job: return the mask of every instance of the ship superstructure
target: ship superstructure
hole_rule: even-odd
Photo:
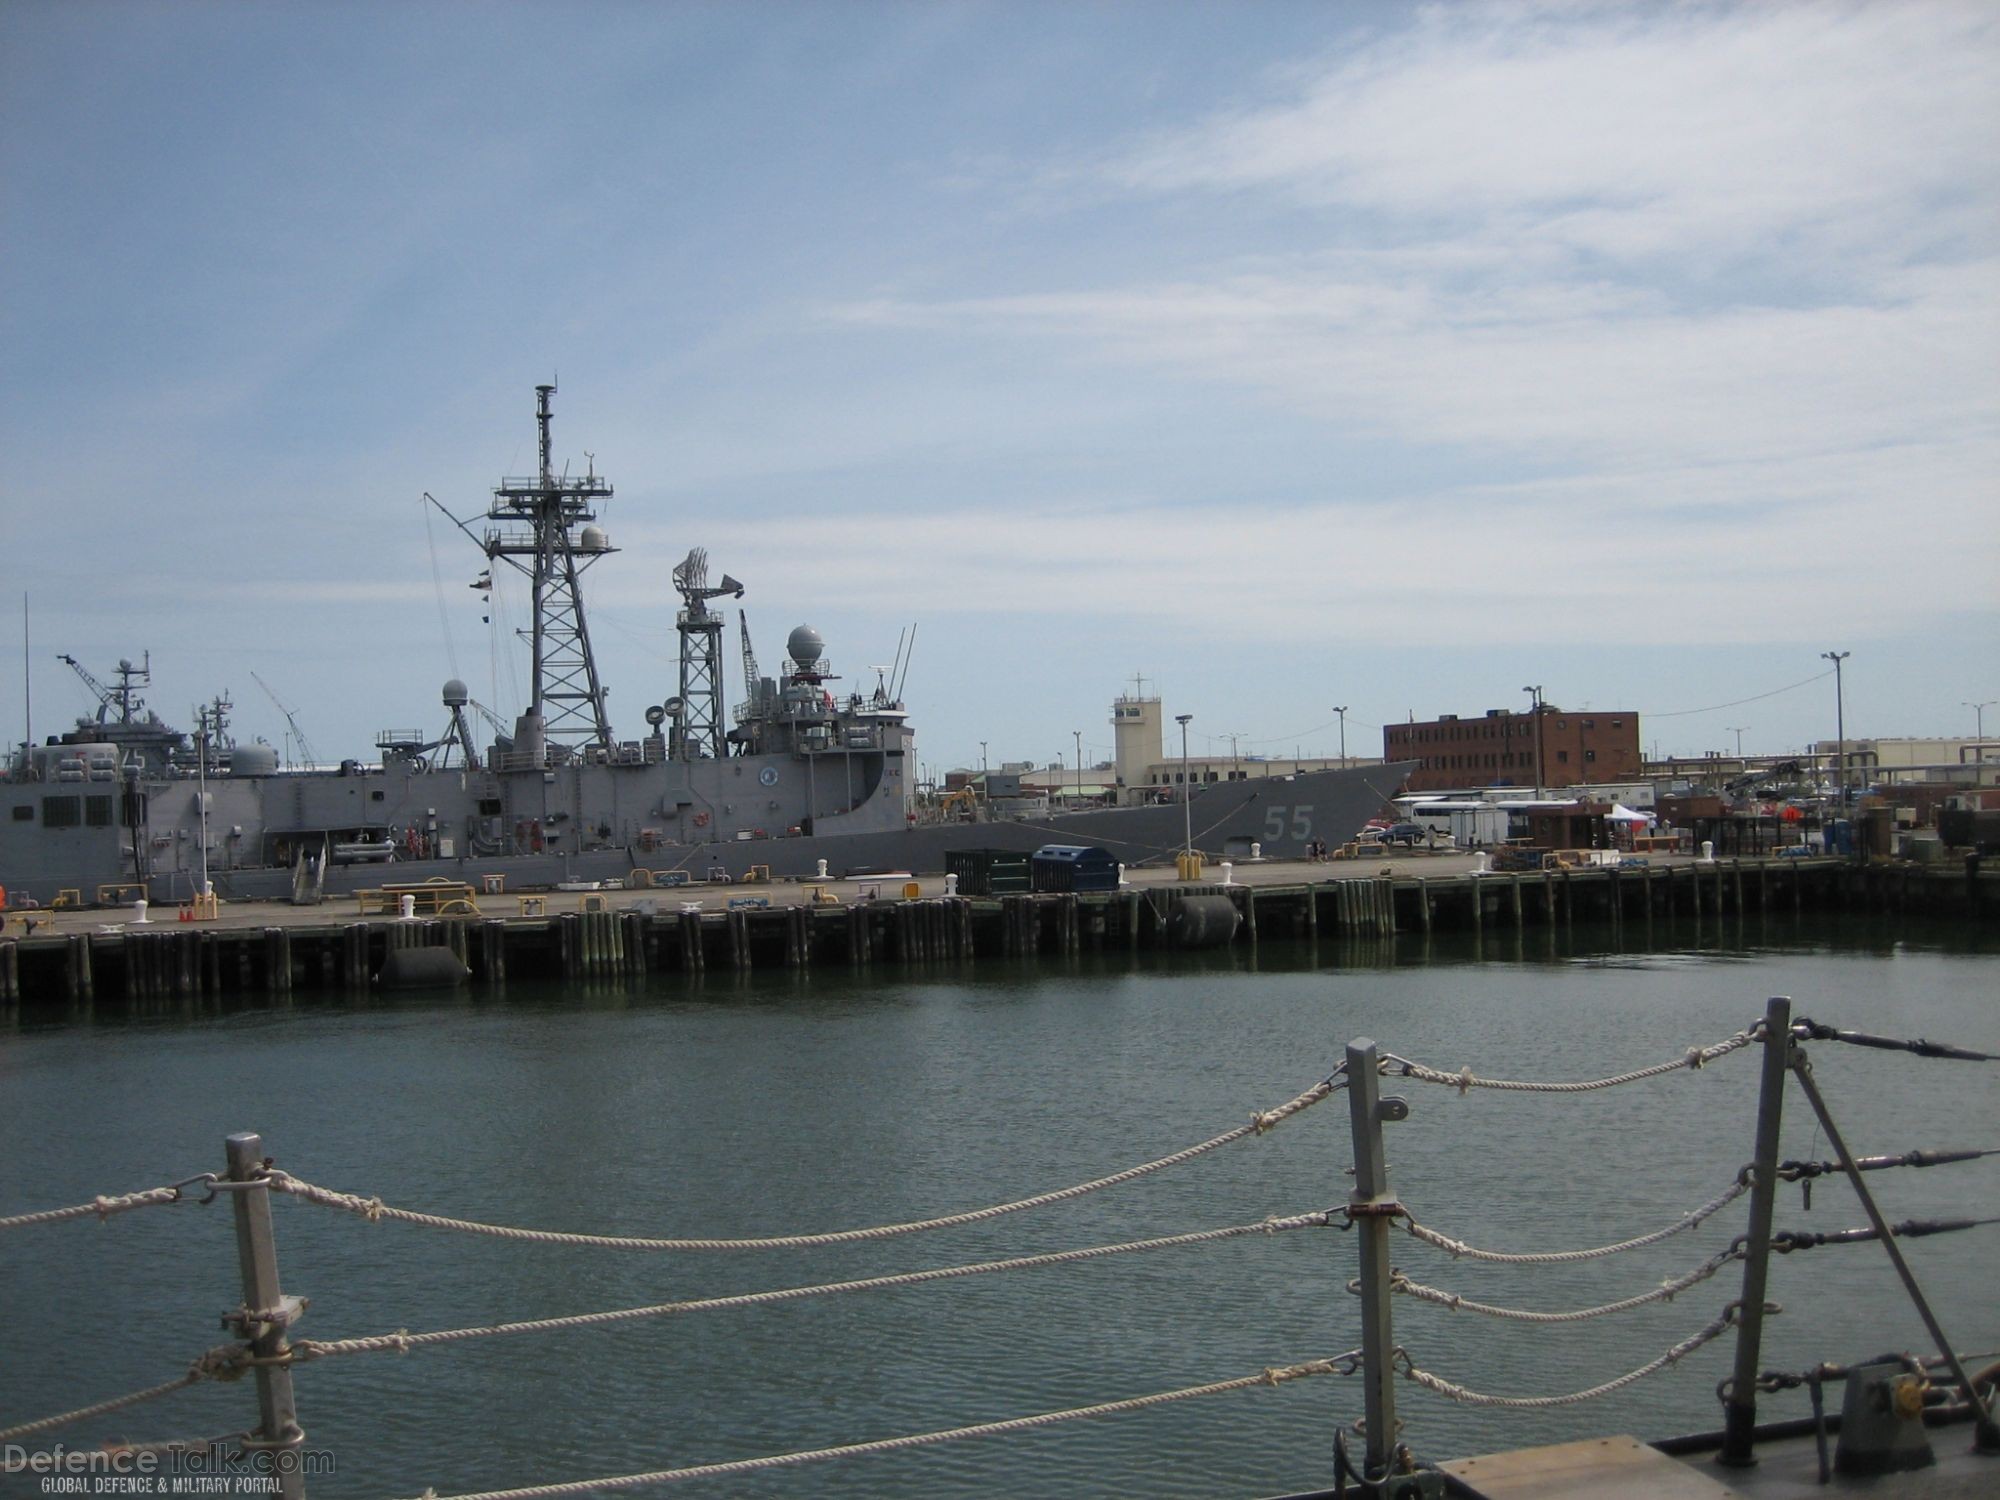
[[[711,585],[706,552],[696,547],[673,572],[681,650],[677,688],[646,709],[644,738],[616,740],[590,641],[582,577],[614,550],[596,512],[613,488],[590,461],[580,479],[556,468],[551,448],[553,385],[537,392],[538,474],[496,485],[482,530],[451,517],[483,552],[489,570],[511,568],[527,580],[532,602],[530,700],[510,724],[454,679],[444,684],[442,731],[388,730],[376,736],[377,760],[283,769],[269,745],[243,745],[221,754],[226,699],[205,710],[198,745],[145,712],[137,694],[151,668],[121,663],[120,686],[98,692],[99,714],[47,746],[24,746],[0,783],[0,887],[41,898],[125,882],[145,885],[155,900],[183,899],[210,881],[223,897],[311,897],[382,880],[381,863],[396,863],[396,880],[502,875],[509,887],[684,871],[695,878],[765,866],[778,876],[874,870],[941,870],[949,847],[1100,843],[1129,864],[1166,858],[1181,845],[1185,810],[1176,805],[1113,809],[1023,821],[925,823],[918,818],[913,737],[896,675],[878,672],[873,692],[845,692],[820,633],[804,624],[789,632],[780,671],[763,676],[739,608],[745,697],[730,713],[725,702],[720,597],[743,598],[747,587],[725,573]],[[1186,823],[1208,849],[1302,854],[1306,839],[1343,840],[1398,788],[1399,766],[1202,790]]]

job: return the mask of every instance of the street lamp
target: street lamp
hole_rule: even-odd
[[[1522,691],[1531,695],[1534,730],[1533,755],[1536,785],[1535,795],[1537,802],[1543,799],[1543,774],[1542,730],[1543,690],[1541,685],[1523,686]]]
[[[1852,652],[1821,652],[1822,658],[1833,661],[1836,679],[1837,733],[1837,753],[1836,782],[1839,804],[1844,816],[1847,809],[1844,728],[1844,692],[1842,672],[1842,664]]]
[[[1995,700],[1987,700],[1982,702],[1963,702],[1963,706],[1974,707],[1976,716],[1976,740],[1984,742],[1983,723],[1983,711],[1985,707],[1995,706]]]
[[[981,767],[983,775],[987,770],[987,753],[988,741],[981,741]]]
[[[1343,705],[1336,705],[1332,710],[1339,716],[1340,738],[1340,760],[1342,769],[1346,769],[1347,759],[1345,745],[1345,728],[1344,723],[1347,706]]]
[[[1080,802],[1082,789],[1082,769],[1080,737],[1081,733],[1080,729],[1073,731],[1076,747],[1076,798]]]
[[[1743,757],[1742,744],[1742,735],[1749,726],[1725,726],[1725,731],[1736,734],[1736,750],[1737,757],[1740,763]]]
[[[1188,768],[1188,726],[1193,716],[1189,714],[1178,714],[1175,719],[1182,729],[1182,756],[1184,820],[1184,853],[1192,854],[1191,826],[1191,804],[1190,800],[1192,786]]]

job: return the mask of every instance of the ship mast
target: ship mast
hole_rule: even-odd
[[[497,524],[481,539],[488,560],[503,560],[530,578],[533,616],[529,631],[533,660],[530,704],[518,723],[514,750],[544,764],[551,741],[574,754],[594,745],[609,747],[612,736],[591,648],[578,578],[590,564],[613,549],[594,521],[592,501],[612,495],[611,485],[591,470],[578,480],[554,472],[551,454],[551,398],[557,386],[538,385],[539,473],[534,478],[505,477],[496,488],[487,519]]]
[[[720,758],[725,754],[721,654],[722,615],[708,608],[708,600],[731,594],[742,598],[743,586],[725,573],[719,585],[708,584],[708,559],[705,549],[697,547],[671,572],[674,584],[684,601],[676,620],[681,639],[679,710],[680,719],[674,752],[678,759]]]

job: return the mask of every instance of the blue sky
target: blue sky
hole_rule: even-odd
[[[767,668],[795,623],[813,622],[851,682],[917,632],[906,692],[927,766],[1035,758],[1109,750],[1108,701],[1139,672],[1208,747],[1333,754],[1340,702],[1352,751],[1379,750],[1381,722],[1526,704],[1526,682],[1565,707],[1637,708],[1649,749],[1792,749],[1835,728],[1826,650],[1844,649],[1850,734],[1965,734],[2000,686],[2000,11],[1983,4],[1642,5],[1008,4],[0,4],[0,427],[4,613],[0,731],[22,735],[21,595],[30,596],[36,735],[90,706],[59,651],[103,674],[149,647],[165,716],[229,688],[241,736],[285,734],[253,670],[292,707],[321,757],[365,753],[380,727],[441,727],[437,686],[454,673],[509,717],[521,705],[526,657],[466,587],[483,562],[418,496],[477,514],[499,476],[533,469],[533,385],[558,376],[556,453],[611,477],[613,556],[592,573],[592,631],[622,737],[674,686],[671,567],[695,544],[737,578]]]

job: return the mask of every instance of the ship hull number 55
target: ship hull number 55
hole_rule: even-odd
[[[1275,843],[1288,837],[1293,841],[1304,842],[1312,838],[1311,805],[1301,805],[1296,807],[1272,806],[1267,808],[1263,831],[1263,841]]]

